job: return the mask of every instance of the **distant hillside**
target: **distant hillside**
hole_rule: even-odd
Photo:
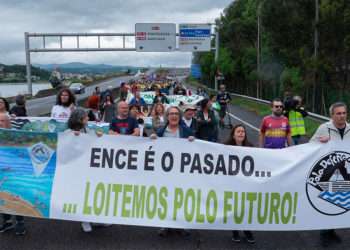
[[[71,62],[73,63],[57,64],[35,64],[35,66],[48,71],[52,71],[55,69],[59,69],[61,72],[66,73],[72,73],[89,74],[87,73],[96,74],[114,73],[121,72],[127,72],[128,70],[132,72],[136,72],[140,69],[139,67],[125,66],[117,66],[102,64],[88,64],[77,62]]]
[[[0,66],[4,67],[2,71],[6,74],[11,73],[15,73],[17,76],[18,80],[25,79],[26,73],[26,66],[24,65],[8,65],[0,64]],[[39,76],[41,80],[48,80],[50,76],[51,73],[48,71],[44,69],[42,69],[38,67],[32,66],[31,68],[31,72],[32,76]]]

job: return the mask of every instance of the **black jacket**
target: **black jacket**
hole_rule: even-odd
[[[214,112],[211,110],[209,110],[208,115],[210,119],[210,121],[205,120],[203,111],[199,111],[197,114],[198,130],[197,135],[198,139],[200,139],[210,141],[217,141],[217,133],[218,135],[217,127],[217,123]]]
[[[16,105],[12,107],[10,111],[10,114],[13,114],[17,116],[24,117],[22,116],[27,116],[27,112],[25,106],[18,106]]]

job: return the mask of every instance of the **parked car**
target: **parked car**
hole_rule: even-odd
[[[81,83],[71,83],[71,85],[69,87],[70,90],[72,91],[76,94],[81,94],[85,93],[85,86]]]

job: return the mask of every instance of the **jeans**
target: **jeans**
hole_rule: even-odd
[[[298,145],[301,137],[302,136],[298,135],[296,136],[292,136],[292,138],[294,145]]]

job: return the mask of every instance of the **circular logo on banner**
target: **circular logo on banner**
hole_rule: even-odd
[[[32,148],[30,153],[33,161],[34,162],[37,164],[43,164],[49,161],[51,157],[50,147],[49,149],[45,144],[41,143],[39,143],[35,145]]]
[[[350,153],[341,151],[334,151],[324,156],[315,163],[308,175],[306,183],[306,191],[308,199],[314,209],[323,214],[333,216],[342,214],[348,212],[350,209]]]

